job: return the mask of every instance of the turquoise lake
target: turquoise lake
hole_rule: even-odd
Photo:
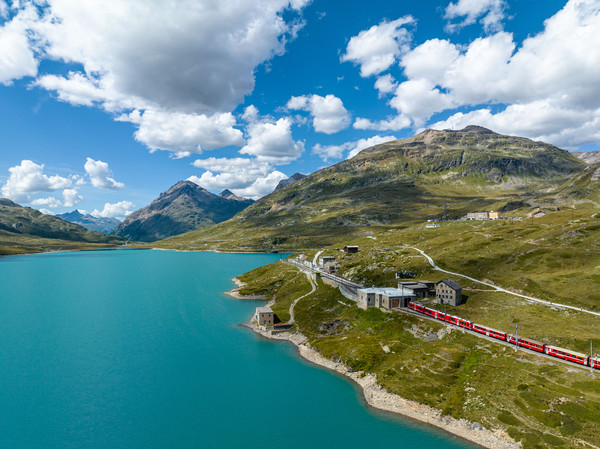
[[[234,287],[230,279],[253,268],[275,261],[279,256],[158,251],[99,251],[0,258],[0,448],[52,449],[57,448],[168,448],[353,448],[367,449],[379,446],[403,448],[472,448],[476,447],[433,428],[366,408],[357,388],[346,379],[303,361],[289,343],[267,341],[241,325],[261,302],[233,300],[222,293]]]

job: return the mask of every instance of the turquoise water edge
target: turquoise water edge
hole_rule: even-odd
[[[234,287],[230,278],[278,259],[279,255],[253,254],[186,253],[167,251],[97,251],[0,258],[0,448],[299,448],[371,448],[377,446],[404,448],[472,448],[477,447],[436,429],[365,407],[359,389],[346,379],[303,361],[291,344],[268,341],[238,324],[246,321],[260,302],[235,300],[221,293]]]

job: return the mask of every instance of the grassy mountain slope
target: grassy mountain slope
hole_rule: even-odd
[[[90,231],[79,225],[70,223],[50,215],[46,215],[34,209],[23,207],[7,199],[0,199],[0,254],[10,254],[36,252],[47,250],[66,249],[77,249],[88,247],[106,246],[121,243],[123,239],[96,232]]]
[[[333,243],[351,235],[358,235],[376,228],[406,227],[431,218],[457,218],[472,210],[511,209],[535,203],[538,194],[560,185],[585,170],[586,164],[567,152],[550,145],[517,137],[499,135],[480,127],[469,127],[461,131],[440,131],[428,130],[413,137],[383,144],[364,150],[355,157],[314,173],[259,200],[227,222],[177,237],[161,243],[171,247],[195,249],[209,248],[232,249],[299,248]]]

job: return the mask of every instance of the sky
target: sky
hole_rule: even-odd
[[[600,0],[457,0],[453,1],[323,0],[0,0],[0,197],[53,214],[78,209],[99,216],[122,218],[147,204],[178,181],[188,179],[215,193],[228,189],[239,195],[256,199],[273,191],[278,182],[297,172],[306,174],[343,160],[372,145],[413,135],[425,129],[461,129],[473,123],[499,132],[548,142],[566,150],[600,150]]]

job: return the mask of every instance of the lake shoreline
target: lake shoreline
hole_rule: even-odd
[[[241,324],[262,336],[271,340],[286,341],[295,345],[299,355],[306,360],[315,365],[333,371],[350,379],[361,388],[364,399],[368,405],[379,410],[392,413],[434,426],[463,439],[489,449],[513,449],[522,448],[521,444],[516,442],[502,429],[490,430],[478,423],[443,415],[441,411],[426,405],[406,399],[398,395],[385,391],[377,382],[376,376],[355,371],[343,364],[332,360],[325,357],[310,345],[307,337],[298,331],[289,331],[277,333],[260,329],[253,321]],[[239,299],[253,299],[239,295],[238,290],[243,284],[238,278],[231,279],[239,286],[226,294]],[[234,291],[237,296],[230,294]]]

